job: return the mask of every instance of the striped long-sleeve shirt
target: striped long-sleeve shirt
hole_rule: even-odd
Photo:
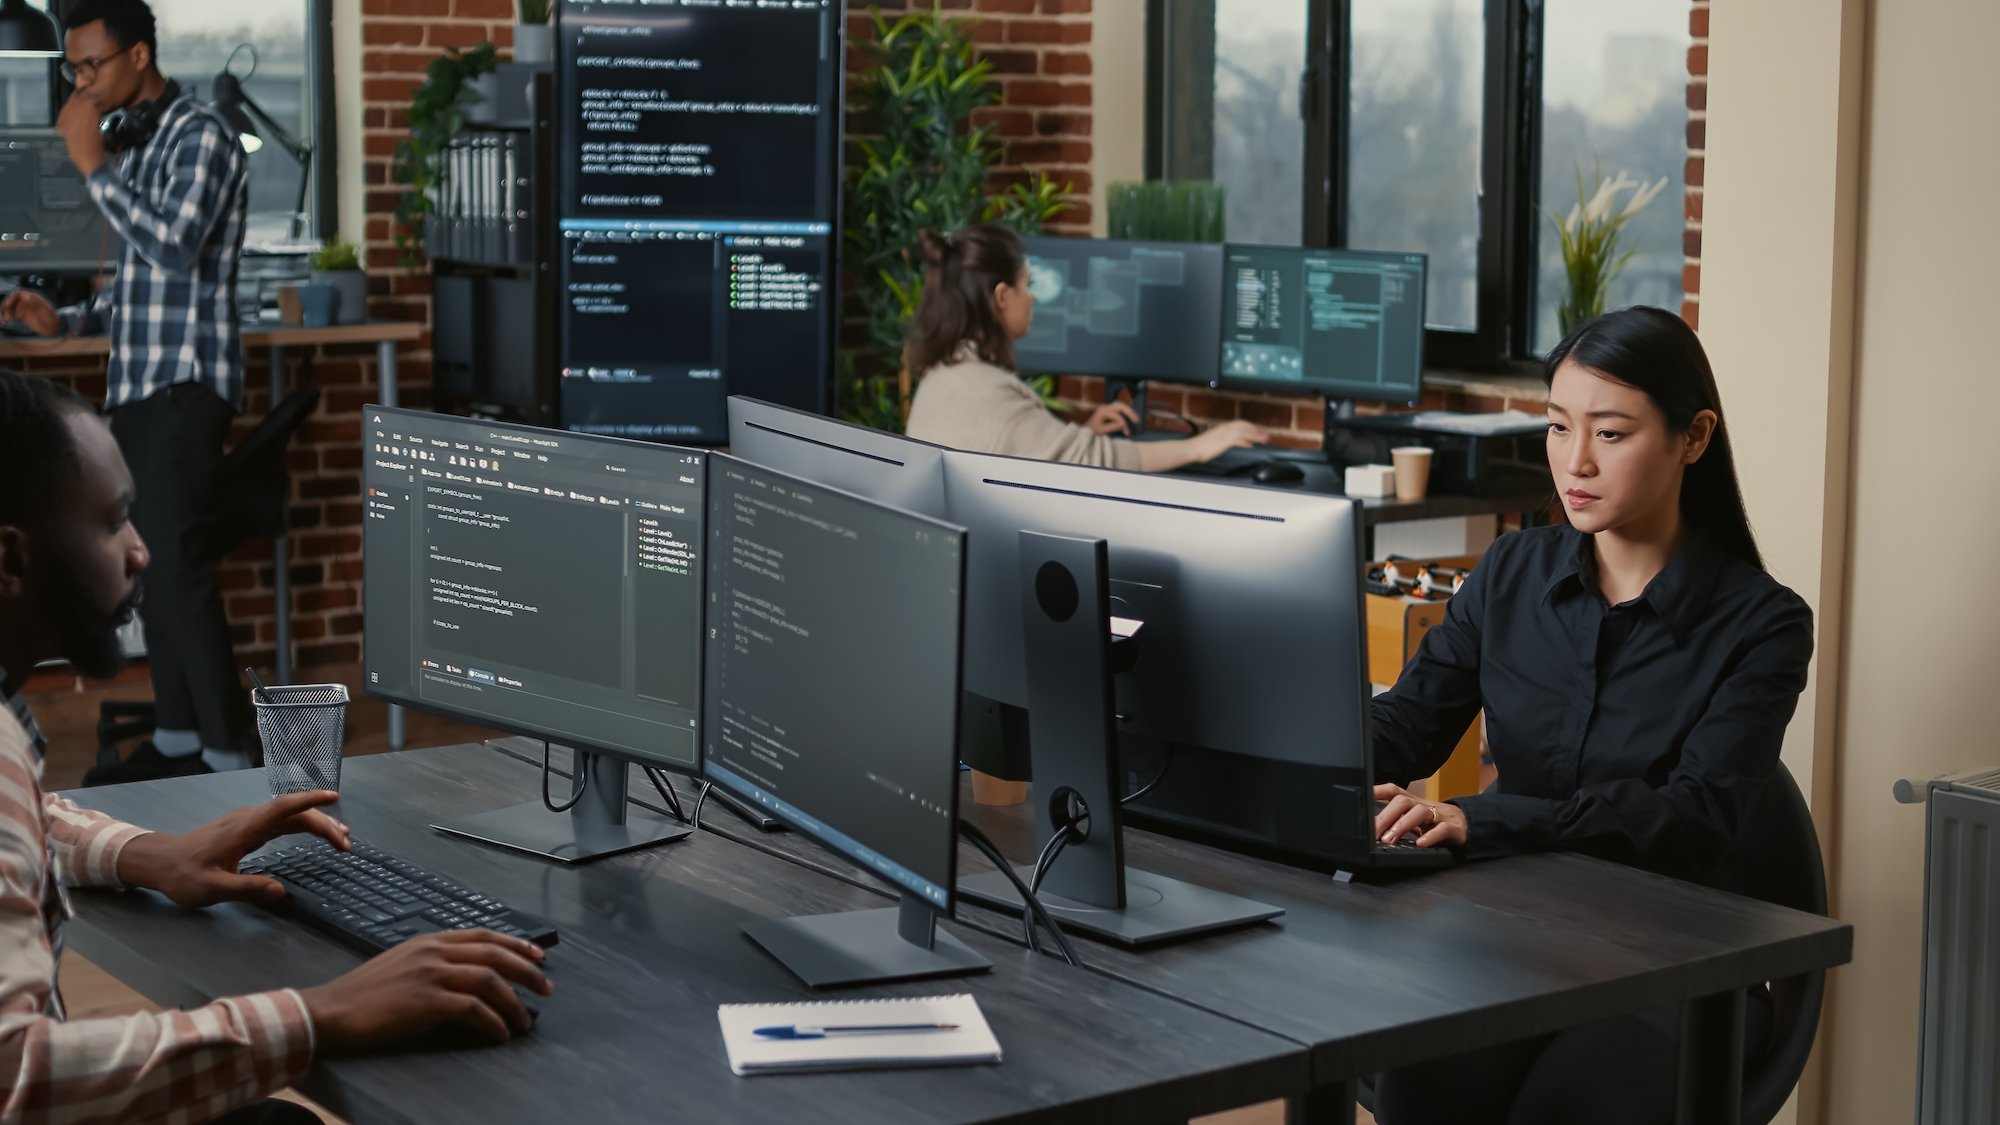
[[[94,331],[107,322],[112,344],[106,406],[115,409],[180,382],[198,382],[240,408],[245,377],[236,288],[248,206],[247,158],[234,131],[188,90],[169,102],[151,139],[96,170],[86,181],[87,192],[124,244],[118,275],[90,304],[61,310],[66,332]]]
[[[18,697],[0,709],[0,1073],[9,1079],[0,1091],[0,1123],[152,1122],[193,1125],[254,1102],[301,1079],[311,1063],[314,1033],[301,995],[289,990],[225,999],[199,1009],[66,1022],[56,984],[62,924],[69,911],[64,885],[118,886],[117,869],[121,849],[145,831],[41,792],[42,737]]]

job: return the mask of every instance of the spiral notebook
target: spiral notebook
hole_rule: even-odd
[[[719,1005],[718,1017],[733,1072],[740,1076],[780,1072],[1000,1063],[1001,1049],[972,994],[951,995],[898,999]],[[872,1032],[834,1033],[822,1038],[773,1038],[756,1035],[756,1029],[776,1027],[822,1028],[955,1023],[956,1029],[915,1032]]]

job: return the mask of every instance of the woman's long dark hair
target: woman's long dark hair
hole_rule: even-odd
[[[1714,411],[1719,421],[1704,456],[1685,468],[1679,506],[1686,526],[1713,547],[1763,568],[1764,564],[1748,521],[1733,458],[1729,434],[1712,368],[1695,332],[1678,316],[1658,308],[1637,306],[1606,313],[1579,327],[1554,347],[1547,356],[1544,380],[1552,385],[1556,369],[1569,360],[1595,373],[1643,391],[1664,415],[1669,434],[1685,433],[1700,410]]]
[[[920,233],[921,248],[926,265],[923,292],[905,347],[904,362],[911,374],[919,377],[936,365],[953,362],[963,345],[970,342],[984,361],[1010,370],[1016,366],[1013,343],[993,308],[996,286],[1018,282],[1027,260],[1020,239],[1012,230],[993,224],[977,224],[943,236],[927,230]]]

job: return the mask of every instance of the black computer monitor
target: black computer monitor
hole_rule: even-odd
[[[686,835],[671,823],[627,809],[626,763],[694,775],[700,771],[702,561],[706,454],[684,449],[369,405],[364,414],[364,663],[368,693],[386,700],[564,744],[577,751],[570,816],[554,815],[542,800],[437,827],[447,831],[572,862]]]
[[[726,397],[738,393],[822,412],[830,407],[838,333],[844,5],[823,3],[659,3],[652,0],[564,0],[556,5],[556,144],[560,424],[571,430],[701,445],[720,444],[727,434]]]
[[[906,437],[746,397],[733,395],[729,400],[729,452],[736,457],[908,511],[937,518],[946,516],[942,448]]]
[[[1118,380],[1211,384],[1217,377],[1218,326],[1215,311],[1221,299],[1223,247],[1213,244],[1033,237],[1025,239],[1030,287],[1036,303],[1031,331],[1015,343],[1017,363],[1022,372],[1103,376]]]
[[[719,454],[710,461],[706,697],[702,727],[706,774],[716,785],[774,813],[818,842],[896,888],[901,906],[877,911],[758,921],[744,930],[813,986],[974,972],[989,967],[984,959],[935,927],[935,915],[953,910],[956,845],[958,718],[965,539],[962,529]]]
[[[82,177],[70,162],[64,142],[54,128],[0,127],[0,274],[11,275],[96,270],[108,259],[116,259],[120,244],[88,194]]]
[[[1424,350],[1427,257],[1423,254],[1230,244],[1226,246],[1219,371],[1222,386],[1319,394],[1333,401],[1358,400],[1415,404],[1420,398]]]
[[[1319,785],[1294,800],[1312,804],[1315,819],[1334,821],[1359,798],[1350,793],[1336,806],[1332,787],[1365,788],[1368,708],[1362,588],[1362,507],[1350,499],[951,451],[945,458],[950,518],[968,528],[966,690],[1028,710],[1037,817],[1044,846],[1056,831],[1050,792],[1088,773],[1090,837],[1069,846],[1046,880],[1064,922],[1136,945],[1270,917],[1270,908],[1209,901],[1151,875],[1122,869],[1118,831],[1122,797],[1163,764],[1168,743],[1265,763]],[[1095,745],[1078,745],[1075,734],[1098,730],[1091,702],[1061,699],[1062,684],[1038,683],[1036,677],[1104,633],[1107,616],[1131,639],[1108,644],[1106,660],[1115,664],[1115,727]],[[1051,561],[1072,573],[1089,606],[1088,557],[1054,558],[1067,542],[1103,542],[1103,614],[1076,612],[1082,632],[1050,642],[1039,604],[1043,570]],[[1010,887],[990,880],[964,888],[985,900],[1019,905]],[[1233,802],[1226,775],[1212,780],[1217,811]],[[1067,672],[1068,682],[1093,686],[1098,675],[1086,666]],[[1183,771],[1178,754],[1162,784]],[[1141,760],[1130,748],[1159,747]],[[1218,833],[1236,827],[1217,816]]]

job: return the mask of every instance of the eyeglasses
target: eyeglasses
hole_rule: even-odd
[[[81,77],[88,77],[94,81],[99,69],[106,63],[132,49],[129,45],[100,58],[73,62],[65,61],[59,65],[59,70],[65,80],[75,84]]]

